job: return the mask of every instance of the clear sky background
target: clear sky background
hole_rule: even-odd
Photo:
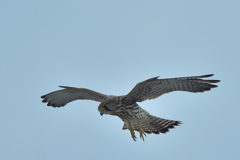
[[[111,159],[120,160],[125,159],[204,160],[224,160],[228,159],[237,160],[240,156],[240,122],[239,118],[240,108],[239,98],[240,62],[240,0],[213,0],[193,1],[189,0],[157,1],[130,0],[112,1],[84,1],[74,0],[66,1],[46,0],[36,1],[24,0],[20,1],[12,0],[6,1],[2,0],[0,4],[0,89],[1,104],[0,111],[0,160],[48,160]],[[75,101],[62,108],[52,108],[41,102],[40,96],[58,89],[58,85],[62,85],[92,89],[105,94],[118,95],[126,94],[139,82],[155,76],[166,78],[201,75],[215,73],[213,79],[220,79],[219,87],[208,92],[195,94],[184,92],[176,92],[165,95],[157,99],[140,103],[139,105],[154,115],[164,118],[183,121],[182,125],[166,134],[156,135],[147,135],[144,142],[138,138],[137,142],[132,141],[129,130],[122,130],[123,122],[117,117],[105,115],[101,117],[97,109],[99,103],[92,101]]]

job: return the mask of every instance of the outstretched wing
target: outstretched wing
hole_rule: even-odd
[[[202,79],[200,78],[205,78],[213,76],[213,74],[208,74],[210,75],[196,76],[188,77],[184,77],[165,79],[158,79],[158,77],[155,77],[144,81],[139,83],[127,94],[125,98],[131,101],[136,102],[140,102],[149,99],[153,99],[158,97],[166,93],[168,93],[174,91],[179,91],[198,92],[202,92],[211,90],[211,88],[214,88],[218,86],[210,83],[216,83],[220,81],[221,80],[208,80]]]
[[[96,101],[101,102],[107,98],[107,95],[102,94],[89,89],[81,88],[68,87],[64,86],[58,86],[65,89],[52,92],[48,94],[41,96],[43,104],[44,103],[49,103],[46,105],[56,107],[62,107],[66,105],[68,103],[72,101],[80,99],[87,100],[92,100]]]

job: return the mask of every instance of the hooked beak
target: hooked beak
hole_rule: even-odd
[[[100,112],[100,114],[102,117],[104,113],[104,109],[103,108]]]

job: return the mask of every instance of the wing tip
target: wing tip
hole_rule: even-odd
[[[204,78],[211,77],[215,74],[206,74],[208,75],[203,75],[199,77],[206,77]]]
[[[64,107],[64,105],[58,105],[54,103],[49,102],[48,101],[47,106],[57,108]],[[46,102],[45,101],[45,103],[46,103]]]
[[[46,95],[42,95],[43,96],[39,97],[43,99],[46,98]]]
[[[41,96],[42,100],[43,98],[42,103],[47,103],[47,106],[57,108],[64,107],[65,105],[66,104],[62,105],[57,105],[56,103],[52,103],[49,99],[48,97],[47,99],[47,95],[45,95]]]
[[[73,87],[63,86],[58,86],[61,88],[71,88]]]

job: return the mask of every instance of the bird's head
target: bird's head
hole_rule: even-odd
[[[115,104],[113,100],[108,100],[103,102],[99,105],[98,110],[99,111],[101,116],[104,114],[115,115],[115,112],[117,107],[116,105],[116,101]]]

